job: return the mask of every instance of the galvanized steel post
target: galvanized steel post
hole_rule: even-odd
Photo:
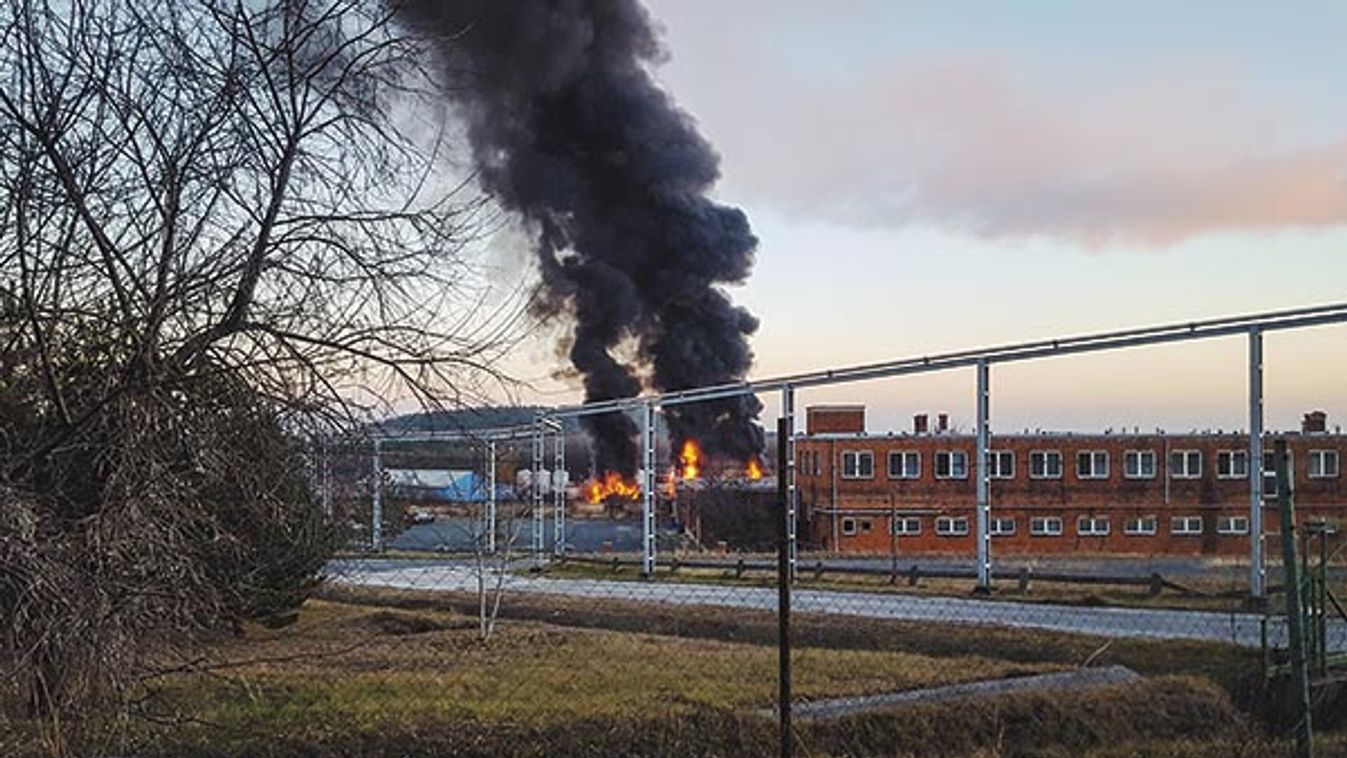
[[[532,440],[533,471],[532,476],[532,502],[533,506],[532,521],[532,547],[535,563],[540,566],[544,563],[544,486],[543,467],[545,452],[544,430],[541,413],[535,417]]]
[[[382,521],[383,517],[382,506],[382,483],[383,477],[381,461],[381,446],[380,441],[376,439],[373,444],[372,475],[372,502],[371,525],[371,549],[376,552],[383,550]]]
[[[1249,494],[1250,566],[1249,591],[1251,600],[1256,604],[1266,601],[1266,578],[1263,541],[1264,529],[1263,507],[1264,465],[1263,435],[1264,431],[1264,395],[1263,332],[1258,326],[1249,329],[1249,347],[1248,351],[1249,371],[1248,389],[1249,393]]]
[[[656,520],[654,495],[655,483],[655,460],[656,408],[653,403],[644,403],[642,413],[642,442],[641,449],[642,457],[641,478],[642,518],[642,576],[653,577],[656,567]]]
[[[798,543],[797,526],[798,498],[796,475],[797,470],[795,434],[795,401],[794,388],[787,384],[782,390],[782,416],[787,434],[785,442],[782,470],[778,471],[778,476],[784,478],[785,490],[786,524],[786,537],[788,550],[789,574],[792,582],[797,575],[797,547]]]
[[[565,464],[565,449],[566,439],[564,423],[558,423],[554,438],[554,465],[552,477],[554,518],[554,530],[553,553],[559,557],[565,555],[566,545],[566,506],[567,472]]]
[[[495,439],[488,440],[487,485],[488,497],[486,507],[486,518],[484,539],[485,551],[489,554],[496,553],[497,509],[497,503],[498,497],[496,477],[497,473],[497,443]]]
[[[991,587],[990,526],[989,522],[990,498],[990,431],[989,426],[990,404],[989,367],[987,360],[983,359],[977,362],[977,449],[976,453],[977,497],[976,519],[977,523],[977,591],[982,593],[989,592]]]

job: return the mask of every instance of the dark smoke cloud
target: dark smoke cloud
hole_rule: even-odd
[[[403,18],[434,42],[447,93],[465,117],[471,146],[485,189],[536,227],[544,291],[539,308],[548,315],[567,314],[575,323],[569,358],[583,376],[587,401],[636,396],[644,380],[659,391],[730,382],[743,378],[753,362],[746,338],[757,330],[757,319],[729,299],[719,285],[742,282],[750,273],[756,241],[743,211],[712,202],[705,195],[719,176],[719,158],[685,113],[653,81],[646,68],[663,54],[649,16],[637,0],[401,0]],[[674,441],[695,437],[706,453],[745,460],[762,449],[763,433],[755,422],[762,405],[752,396],[670,409],[666,415]],[[635,426],[626,416],[615,414],[587,419],[600,467],[630,475],[636,467]],[[615,347],[634,344],[634,366],[615,359]]]

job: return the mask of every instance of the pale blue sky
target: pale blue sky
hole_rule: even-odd
[[[968,2],[729,0],[650,0],[670,55],[655,73],[722,152],[724,176],[717,195],[747,210],[762,241],[755,275],[733,295],[763,318],[755,346],[759,376],[1012,341],[1347,300],[1347,45],[1347,4]],[[1243,342],[1236,340],[1189,348],[1167,348],[1006,368],[994,376],[996,428],[1239,428],[1245,412]],[[1289,427],[1311,406],[1330,411],[1330,423],[1347,421],[1347,326],[1269,338],[1269,421]],[[906,428],[911,412],[949,410],[958,421],[972,418],[971,377],[960,375],[835,389],[803,399],[868,403],[872,429]],[[545,344],[536,344],[519,365],[530,379],[550,357]],[[553,382],[541,382],[545,402],[567,401],[576,396]]]

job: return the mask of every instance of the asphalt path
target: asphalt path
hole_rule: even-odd
[[[792,594],[792,608],[798,612],[893,620],[983,625],[1094,635],[1099,637],[1227,642],[1246,647],[1261,646],[1263,616],[1254,613],[1073,606],[985,599],[901,595],[797,588]],[[506,591],[512,593],[685,606],[701,606],[774,611],[777,607],[776,588],[733,586],[693,583],[550,578],[510,572],[506,578]],[[337,561],[328,567],[333,581],[347,585],[415,590],[475,591],[476,579],[470,564],[453,561],[408,561],[378,559]],[[1333,651],[1347,651],[1347,623],[1334,621],[1328,625],[1328,646]],[[1283,621],[1273,618],[1268,625],[1268,638],[1271,643],[1282,646],[1286,637]]]

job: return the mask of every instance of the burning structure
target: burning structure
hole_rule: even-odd
[[[586,402],[632,397],[645,388],[663,392],[742,380],[753,361],[747,339],[759,326],[755,317],[731,301],[722,287],[743,282],[750,273],[757,241],[742,210],[713,202],[706,194],[719,176],[719,158],[691,120],[651,78],[648,67],[663,54],[649,15],[637,0],[455,0],[406,0],[398,5],[404,20],[432,44],[446,95],[464,120],[481,184],[505,207],[518,215],[533,235],[542,284],[534,309],[543,318],[567,318],[572,327],[566,353],[583,380]],[[763,431],[755,422],[762,408],[756,397],[742,396],[665,410],[673,449],[682,453],[689,442],[697,451],[692,466],[704,456],[749,465],[763,448]],[[636,425],[625,414],[615,413],[585,417],[599,471],[586,496],[630,496],[636,471]],[[672,461],[688,476],[688,462]]]

